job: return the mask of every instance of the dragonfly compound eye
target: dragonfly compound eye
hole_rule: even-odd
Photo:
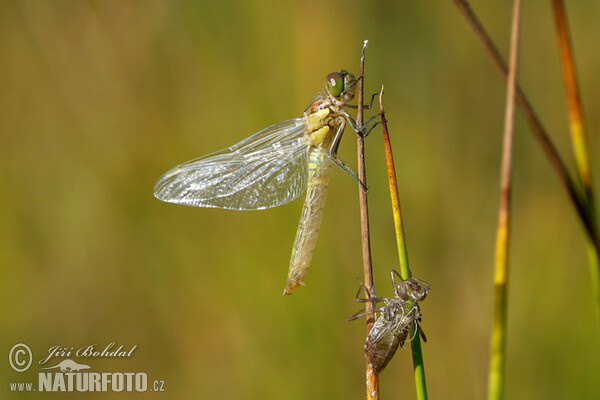
[[[334,72],[327,75],[326,83],[328,92],[334,97],[337,98],[341,95],[344,90],[345,83],[344,74],[341,72]]]
[[[356,79],[353,74],[346,71],[342,71],[344,78],[344,90],[341,96],[341,100],[346,103],[351,101],[355,97],[356,89],[357,91]]]

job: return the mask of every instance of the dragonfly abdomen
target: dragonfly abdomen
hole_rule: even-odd
[[[304,282],[304,278],[310,264],[316,243],[321,222],[327,195],[327,191],[331,170],[331,162],[327,150],[321,147],[312,147],[309,154],[309,177],[306,196],[297,230],[292,252],[286,285],[283,294],[288,295],[292,293]]]
[[[380,340],[376,340],[375,338],[381,329],[386,329],[382,325],[390,322],[380,317],[376,322],[366,339],[365,346],[365,355],[373,367],[374,373],[380,373],[386,366],[393,357],[401,342],[403,343],[407,336],[410,328],[404,332],[405,328],[398,332],[393,329],[389,330]]]

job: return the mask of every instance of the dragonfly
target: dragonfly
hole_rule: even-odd
[[[154,187],[154,197],[166,202],[199,207],[210,207],[237,210],[258,210],[279,206],[294,201],[307,191],[292,250],[287,279],[283,295],[289,295],[302,285],[313,255],[322,218],[332,166],[336,165],[359,181],[363,190],[367,190],[354,171],[336,156],[342,135],[347,124],[358,134],[365,134],[364,128],[359,129],[355,121],[345,109],[357,107],[347,104],[355,97],[357,81],[353,74],[344,70],[328,74],[326,78],[326,88],[321,91],[316,101],[307,108],[301,117],[277,123],[254,134],[226,149],[181,164],[168,171],[159,178]]]
[[[379,374],[384,369],[395,354],[399,346],[403,347],[413,327],[417,330],[426,343],[427,340],[420,325],[422,315],[421,315],[419,303],[425,299],[430,289],[430,285],[423,281],[413,277],[396,284],[396,276],[402,279],[398,272],[392,269],[391,276],[394,292],[394,298],[376,297],[372,296],[367,287],[361,283],[355,299],[360,302],[383,302],[383,305],[369,312],[360,311],[349,318],[348,321],[370,314],[378,314],[377,318],[366,339],[364,348],[366,358],[371,364],[375,373]],[[360,292],[364,288],[367,298],[360,298]]]

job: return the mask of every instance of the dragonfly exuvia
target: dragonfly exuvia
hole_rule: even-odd
[[[355,96],[357,79],[345,70],[328,74],[326,81],[326,90],[322,90],[316,101],[306,109],[302,117],[277,123],[254,134],[227,149],[178,165],[161,176],[154,186],[154,195],[162,201],[198,207],[212,207],[237,210],[256,210],[274,207],[288,203],[296,199],[306,190],[307,192],[293,247],[284,295],[292,293],[304,280],[316,243],[326,197],[332,162],[356,178],[356,174],[336,156],[338,148],[346,123],[359,133],[355,122],[345,109]]]
[[[429,284],[416,278],[412,277],[397,284],[395,279],[395,275],[402,279],[396,271],[392,270],[391,275],[394,292],[394,298],[372,297],[367,288],[361,283],[356,298],[358,302],[383,302],[384,304],[370,312],[361,311],[352,316],[347,320],[352,320],[368,314],[379,314],[372,328],[367,335],[364,348],[366,357],[373,367],[374,373],[380,373],[393,357],[398,347],[403,347],[413,327],[417,329],[425,342],[426,338],[419,324],[421,317],[419,302],[425,299],[430,289]],[[364,287],[367,298],[359,298],[360,290]]]

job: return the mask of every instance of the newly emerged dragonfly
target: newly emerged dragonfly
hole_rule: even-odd
[[[347,319],[352,320],[368,314],[378,314],[376,320],[365,341],[365,355],[376,373],[380,373],[393,357],[398,347],[403,347],[410,333],[411,328],[415,327],[415,335],[417,330],[425,342],[426,338],[419,324],[421,317],[419,302],[425,299],[430,289],[429,284],[413,277],[396,284],[395,274],[401,279],[400,275],[393,269],[391,275],[394,292],[394,298],[372,297],[368,289],[361,283],[356,298],[358,302],[383,302],[384,304],[370,312],[361,311]],[[368,298],[360,298],[360,291],[364,287]]]
[[[293,247],[284,295],[291,294],[298,286],[302,285],[314,251],[326,197],[332,162],[356,178],[356,174],[336,156],[338,147],[347,122],[355,132],[360,132],[353,119],[344,108],[355,96],[357,79],[345,70],[328,74],[326,81],[326,90],[322,90],[318,100],[308,107],[302,117],[280,122],[264,129],[228,148],[212,154],[178,165],[161,176],[154,186],[154,195],[162,201],[198,207],[212,207],[239,210],[257,210],[279,206],[295,200],[307,189],[307,193]]]

